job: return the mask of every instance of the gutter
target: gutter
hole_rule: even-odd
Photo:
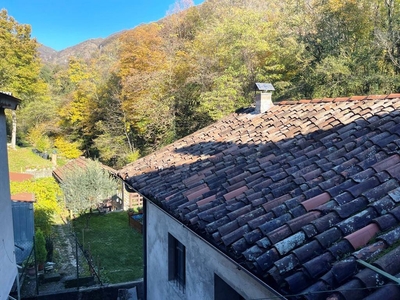
[[[179,220],[161,208],[155,203],[132,187],[128,182],[124,181],[133,191],[141,195],[145,201],[143,203],[143,221],[145,226],[143,226],[143,247],[144,255],[143,253],[144,265],[143,287],[144,289],[143,294],[144,300],[147,300],[147,237],[147,201],[152,204],[156,207],[163,213],[172,218],[184,228],[216,251],[236,266],[237,269],[243,271],[253,279],[272,293],[276,294],[277,298],[283,300],[288,300],[286,298],[273,289],[263,281],[238,263],[219,249],[183,223]]]
[[[357,262],[362,265],[370,269],[392,281],[398,284],[400,284],[400,279],[370,264],[360,259],[358,259]]]

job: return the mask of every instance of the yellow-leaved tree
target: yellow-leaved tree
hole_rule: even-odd
[[[155,23],[146,25],[142,25],[134,29],[123,34],[121,38],[121,44],[119,74],[121,81],[122,91],[121,89],[122,107],[126,114],[126,118],[131,129],[137,136],[139,143],[145,143],[144,148],[155,149],[167,141],[170,141],[169,136],[172,125],[172,117],[171,100],[165,97],[164,82],[166,79],[167,70],[166,55],[163,50],[164,42],[160,34],[161,26]]]
[[[19,24],[13,17],[9,16],[7,10],[1,8],[0,13],[0,90],[13,93],[12,95],[22,100],[21,109],[18,113],[12,112],[13,115],[12,120],[13,124],[12,141],[14,148],[16,141],[16,128],[17,117],[31,101],[48,101],[47,86],[40,77],[40,73],[41,63],[37,52],[38,44],[35,39],[31,39],[31,29],[30,25],[23,24]]]

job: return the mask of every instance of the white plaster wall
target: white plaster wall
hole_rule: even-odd
[[[147,300],[178,299],[188,299],[192,300],[201,299],[214,299],[214,273],[220,277],[240,294],[247,299],[259,299],[276,296],[263,286],[246,272],[237,268],[236,265],[213,248],[198,238],[181,224],[162,211],[155,205],[148,201],[147,208]],[[168,281],[168,233],[172,234],[178,240],[186,246],[186,284],[184,292],[180,291],[173,283]]]
[[[7,148],[6,125],[4,110],[0,108],[0,229],[0,299],[7,299],[17,273],[14,251],[14,245],[13,226],[11,202],[10,192]]]

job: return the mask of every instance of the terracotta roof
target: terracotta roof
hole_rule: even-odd
[[[12,195],[11,194],[11,199],[12,201],[23,202],[35,202],[35,195],[33,193],[29,193],[23,192],[25,193],[20,193]]]
[[[23,202],[35,202],[35,195],[32,193],[28,193],[24,192],[22,193],[18,193],[10,196],[12,201]],[[32,179],[35,177],[31,174],[13,172],[9,172],[9,177],[10,181],[21,182]]]
[[[32,179],[35,177],[31,174],[22,173],[10,172],[9,172],[9,177],[10,181],[22,182],[23,181]]]
[[[74,170],[75,167],[86,167],[87,164],[89,159],[88,159],[84,157],[80,157],[78,158],[70,161],[66,164],[53,170],[52,174],[58,182],[62,182],[63,179],[67,170]],[[102,168],[113,174],[116,174],[116,170],[112,169],[112,168],[102,164]]]
[[[386,292],[397,297],[400,293],[399,287],[384,277],[357,263],[360,258],[395,276],[400,273],[399,255],[400,221],[400,94],[391,94],[278,103],[264,114],[255,115],[252,108],[243,110],[211,125],[125,167],[119,173],[127,177],[129,184],[215,245],[283,295],[303,294],[302,299],[365,299],[376,299]]]

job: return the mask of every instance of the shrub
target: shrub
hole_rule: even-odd
[[[50,177],[46,178],[41,178],[34,180],[29,180],[21,182],[11,182],[10,186],[11,188],[11,194],[17,194],[15,193],[25,192],[34,193],[36,201],[34,205],[35,228],[40,228],[42,232],[46,235],[50,235],[52,222],[54,213],[61,213],[61,208],[58,202],[63,199],[61,198],[62,192],[59,186],[53,178]]]
[[[82,155],[82,151],[80,150],[79,149],[79,144],[78,142],[74,142],[72,143],[66,140],[62,137],[57,137],[54,142],[54,145],[57,149],[60,155],[61,155],[68,159],[72,159],[77,158],[81,155]]]
[[[47,253],[46,261],[53,261],[53,254],[54,248],[53,239],[51,237],[47,236],[45,239],[46,242],[45,245]]]
[[[39,227],[36,231],[35,236],[36,257],[38,264],[44,264],[46,261],[47,256],[46,243],[43,233]]]

